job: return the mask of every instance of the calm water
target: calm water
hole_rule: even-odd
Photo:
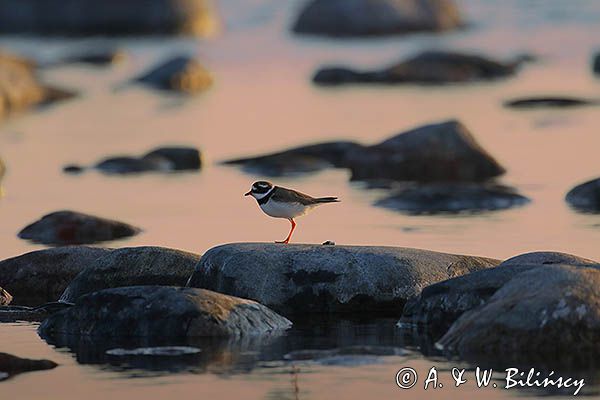
[[[108,70],[73,66],[44,71],[46,81],[81,90],[81,98],[42,111],[14,117],[0,125],[0,154],[10,169],[3,183],[5,195],[0,201],[0,259],[41,248],[16,238],[16,231],[46,213],[62,209],[73,209],[122,220],[145,228],[143,234],[111,246],[161,245],[201,253],[214,245],[236,241],[271,241],[286,236],[288,223],[266,218],[243,193],[258,176],[247,175],[236,169],[215,165],[218,160],[280,149],[314,141],[349,139],[370,144],[417,125],[457,117],[470,128],[480,143],[509,170],[500,181],[514,186],[534,201],[525,207],[501,212],[452,216],[406,216],[371,206],[385,192],[364,190],[349,183],[346,170],[333,170],[300,178],[287,178],[276,181],[315,195],[338,195],[344,202],[320,209],[300,221],[294,238],[297,242],[398,245],[503,258],[531,250],[560,250],[600,260],[600,216],[573,213],[563,201],[564,194],[574,185],[600,175],[598,120],[600,109],[592,107],[571,110],[518,112],[500,107],[503,99],[532,95],[570,95],[600,98],[600,80],[590,75],[590,55],[600,47],[600,4],[593,0],[509,0],[501,2],[464,0],[459,3],[473,26],[468,30],[436,36],[427,34],[374,40],[341,41],[293,37],[287,30],[301,2],[288,0],[220,0],[225,31],[206,42],[187,39],[129,39],[110,42],[130,52],[129,60]],[[63,399],[120,397],[210,396],[214,398],[334,398],[424,396],[425,392],[401,391],[394,383],[395,372],[406,364],[425,371],[432,365],[447,368],[453,364],[424,358],[417,352],[366,360],[368,367],[311,362],[295,366],[281,360],[284,353],[303,348],[327,348],[374,343],[402,348],[410,343],[389,323],[349,324],[346,330],[324,325],[321,332],[297,330],[274,343],[254,344],[246,349],[233,344],[171,372],[170,368],[148,371],[145,365],[128,366],[51,347],[37,337],[33,324],[0,325],[0,350],[24,356],[51,358],[62,365],[53,371],[22,375],[2,384],[1,393],[21,399],[45,397]],[[317,88],[309,83],[315,69],[325,63],[342,63],[375,68],[418,51],[432,48],[473,50],[503,59],[528,51],[540,56],[539,62],[527,65],[516,78],[492,83],[439,87],[379,87]],[[78,176],[65,176],[60,169],[67,163],[90,164],[108,155],[137,154],[163,144],[186,144],[201,147],[207,166],[199,173],[111,178],[92,172]],[[188,101],[133,86],[123,87],[123,82],[159,60],[178,52],[192,52],[214,73],[216,84],[211,91]],[[47,62],[74,48],[107,42],[101,39],[74,40],[1,37],[1,46]],[[478,389],[468,385],[426,393],[427,397],[516,396],[522,392]]]

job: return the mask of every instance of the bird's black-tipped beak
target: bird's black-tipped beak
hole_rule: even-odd
[[[244,196],[248,196],[252,194],[251,193],[253,192],[249,191],[248,192],[244,194]]]

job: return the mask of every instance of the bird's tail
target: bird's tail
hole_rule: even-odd
[[[329,203],[340,202],[340,200],[336,197],[322,197],[316,199],[317,203]]]

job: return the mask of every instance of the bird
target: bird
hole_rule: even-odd
[[[270,182],[266,181],[258,181],[253,183],[251,190],[244,194],[244,196],[251,196],[256,199],[259,206],[264,213],[272,217],[288,219],[291,224],[291,229],[286,239],[282,241],[277,241],[274,243],[288,244],[296,227],[295,218],[304,215],[316,207],[323,204],[341,202],[337,197],[323,197],[315,198],[306,194],[290,189],[274,185]]]

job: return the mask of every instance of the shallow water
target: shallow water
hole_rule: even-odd
[[[457,117],[471,129],[479,142],[509,170],[501,179],[533,200],[528,206],[502,212],[437,216],[407,216],[371,206],[385,191],[367,191],[349,182],[347,170],[332,170],[303,177],[279,179],[276,183],[316,195],[338,195],[344,202],[321,208],[301,220],[294,238],[296,242],[395,245],[502,258],[533,250],[559,250],[598,260],[600,256],[600,216],[574,213],[563,200],[565,193],[574,185],[600,175],[598,108],[586,107],[571,110],[515,111],[500,106],[508,98],[533,95],[573,95],[599,98],[600,80],[593,77],[589,66],[591,54],[600,47],[600,4],[594,0],[571,2],[557,0],[459,1],[471,24],[467,30],[441,35],[421,34],[387,39],[342,41],[294,37],[287,30],[301,2],[288,0],[219,1],[225,29],[218,37],[203,41],[152,38],[111,40],[131,54],[126,62],[107,69],[68,66],[44,71],[46,81],[81,90],[82,97],[38,112],[13,117],[0,125],[0,155],[9,167],[0,204],[0,259],[42,247],[17,239],[18,230],[44,214],[61,209],[72,209],[117,219],[140,226],[145,232],[131,239],[106,244],[110,246],[162,245],[200,253],[217,244],[239,241],[270,241],[284,238],[289,223],[266,218],[243,193],[257,177],[215,163],[223,159],[276,150],[314,141],[349,139],[370,144],[414,126]],[[215,365],[173,373],[117,368],[105,363],[80,365],[69,351],[51,348],[37,337],[33,324],[0,325],[0,350],[23,356],[49,357],[62,365],[53,371],[21,375],[2,384],[2,393],[21,399],[100,397],[203,395],[219,398],[329,398],[340,395],[346,398],[406,396],[394,383],[395,372],[407,362],[426,371],[433,362],[418,355],[386,357],[367,367],[316,365],[300,366],[298,397],[290,379],[290,366],[274,359],[239,370],[226,350]],[[504,59],[526,51],[539,55],[539,62],[526,65],[515,78],[491,83],[432,87],[419,86],[319,88],[309,84],[313,72],[322,64],[341,63],[374,68],[418,51],[432,48],[473,50]],[[189,144],[202,148],[207,166],[199,173],[109,177],[93,172],[68,177],[60,171],[68,163],[90,164],[110,154],[138,154],[162,144]],[[188,100],[122,84],[128,79],[164,57],[180,51],[195,53],[215,75],[215,87],[205,94]],[[2,36],[0,45],[47,62],[78,46],[107,43],[107,39],[42,39]],[[522,392],[495,390],[489,392],[463,386],[459,389],[428,392],[427,396],[514,396]],[[328,348],[365,341],[360,326],[351,324],[359,332],[352,339],[343,334],[328,341]],[[317,346],[318,335],[294,331],[286,340],[297,338],[300,346]],[[402,347],[405,342],[382,342]],[[438,360],[435,365],[451,365]]]

